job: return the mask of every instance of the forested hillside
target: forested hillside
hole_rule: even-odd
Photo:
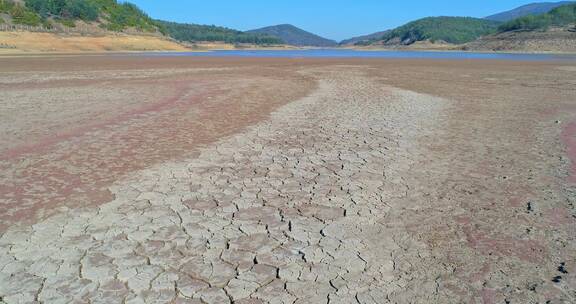
[[[112,31],[123,31],[127,29],[146,32],[160,32],[179,41],[194,42],[203,41],[232,43],[267,44],[283,44],[282,40],[273,36],[262,34],[252,34],[222,27],[179,23],[154,20],[135,5],[127,2],[119,2],[115,0],[12,0],[0,0],[0,13],[9,16],[9,21],[15,24],[38,26],[42,25],[47,28],[51,28],[58,24],[67,27],[75,27],[78,21],[81,21],[94,24],[102,29]],[[0,14],[0,23],[6,22]]]
[[[499,28],[499,32],[504,32],[520,30],[545,30],[551,26],[563,26],[576,25],[576,4],[570,4],[555,8],[548,13],[534,16],[532,15],[519,18],[513,20],[501,25]]]
[[[366,35],[354,37],[344,40],[340,42],[340,45],[367,45],[376,40],[378,40],[382,38],[385,34],[389,32],[390,31],[380,31],[382,32],[378,32]]]
[[[240,43],[263,44],[281,44],[284,42],[280,39],[269,35],[247,33],[223,27],[192,24],[177,23],[157,20],[157,23],[166,34],[175,39],[181,41],[195,42],[196,41],[220,41],[228,43]]]
[[[22,1],[16,2],[12,0],[0,0],[0,12],[10,15],[13,22],[17,24],[34,25],[44,25],[49,27],[55,23],[59,23],[71,27],[75,26],[75,21],[80,20],[88,22],[99,22],[101,27],[108,30],[119,31],[129,28],[144,31],[157,31],[157,24],[146,14],[135,5],[128,3],[119,3],[115,0],[25,0],[22,5]]]
[[[456,44],[466,43],[474,40],[481,36],[496,32],[499,23],[494,21],[468,17],[428,17],[411,22],[397,28],[385,34],[381,39],[385,43],[395,43],[408,45],[418,41],[423,41],[428,40],[432,42],[439,41]]]
[[[278,37],[287,44],[291,45],[300,46],[331,47],[334,47],[338,45],[337,41],[330,40],[311,33],[289,24],[283,24],[281,25],[271,26],[248,31],[248,33]]]

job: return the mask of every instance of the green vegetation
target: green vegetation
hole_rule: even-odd
[[[5,13],[9,14],[15,5],[16,4],[12,1],[14,0],[0,0],[0,13]]]
[[[10,14],[15,23],[38,26],[42,24],[49,26],[49,20],[55,21],[69,27],[75,27],[75,20],[92,21],[100,21],[103,28],[114,31],[121,31],[129,28],[133,28],[139,30],[152,32],[158,30],[158,25],[154,21],[135,5],[126,2],[118,4],[117,0],[25,0],[25,5],[21,5],[11,0],[0,0],[0,12]]]
[[[10,1],[4,0],[0,0],[0,13],[8,13],[14,4]]]
[[[102,28],[112,31],[122,31],[129,28],[142,31],[153,32],[158,30],[164,34],[181,41],[219,41],[236,44],[240,43],[267,44],[279,44],[284,43],[278,38],[267,35],[246,33],[222,27],[158,21],[152,19],[135,5],[127,2],[120,3],[116,0],[25,0],[25,5],[17,3],[13,0],[0,0],[0,13],[5,13],[10,15],[15,23],[26,25],[52,27],[51,22],[57,22],[68,27],[75,27],[77,19],[89,22],[99,22]]]
[[[248,31],[248,33],[255,34],[272,36],[277,37],[286,43],[286,44],[298,46],[309,46],[328,47],[332,47],[337,46],[337,42],[327,39],[311,33],[289,24],[281,24]]]
[[[39,16],[32,11],[27,8],[20,5],[15,4],[12,0],[0,0],[0,13],[5,13],[10,15],[14,23],[19,24],[35,26],[41,24],[42,20]]]
[[[574,24],[576,24],[576,4],[570,4],[555,8],[548,13],[534,16],[534,15],[527,16],[518,18],[501,25],[498,29],[500,32],[504,32],[522,30],[528,31],[539,30],[545,30],[551,26],[564,26]]]
[[[114,31],[120,31],[129,27],[144,31],[152,32],[157,29],[157,23],[153,20],[145,13],[135,5],[127,2],[119,3],[115,0],[94,0],[100,7],[101,12],[107,17],[105,18],[107,22],[103,25],[106,29]]]
[[[373,39],[369,39],[367,40],[362,40],[354,43],[354,45],[359,46],[368,46],[372,44],[374,42],[375,42],[377,41]]]
[[[84,0],[26,0],[26,7],[27,7],[39,15],[43,18],[52,17],[71,20],[76,19],[80,19],[86,21],[94,21],[98,19],[99,13],[99,8],[94,1]]]
[[[268,35],[252,34],[230,29],[223,27],[192,24],[187,24],[163,21],[156,21],[160,27],[162,32],[177,40],[190,42],[203,41],[217,42],[236,43],[249,43],[262,45],[271,44],[281,44],[284,42],[278,38]]]
[[[69,19],[63,19],[59,21],[61,22],[60,23],[65,26],[68,27],[76,27],[76,25],[74,21]]]
[[[388,42],[392,40],[399,39],[402,44],[411,44],[417,41],[421,41],[430,40],[431,42],[442,41],[455,44],[460,44],[472,41],[484,35],[496,32],[499,22],[467,17],[428,17],[411,22],[397,28],[385,34],[381,40]]]
[[[42,22],[42,18],[36,14],[25,7],[18,5],[14,5],[9,13],[11,16],[14,23],[19,24],[34,26],[39,26]]]
[[[144,31],[156,31],[156,23],[136,6],[128,2],[119,3],[115,0],[26,0],[26,6],[38,14],[43,18],[54,17],[62,23],[68,26],[72,26],[74,20],[95,21],[100,18],[103,22],[102,27],[114,31],[121,31],[129,27]]]

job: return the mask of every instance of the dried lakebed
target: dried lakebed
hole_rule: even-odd
[[[365,64],[301,66],[297,71],[318,84],[311,94],[274,110],[270,118],[201,148],[194,157],[160,163],[125,175],[108,187],[114,200],[96,207],[72,208],[29,224],[12,224],[0,238],[0,303],[470,303],[566,303],[576,300],[574,193],[565,178],[571,168],[565,158],[543,156],[564,154],[559,130],[549,121],[535,123],[527,113],[538,110],[527,106],[525,119],[502,120],[496,110],[507,105],[494,102],[490,111],[485,108],[470,108],[467,102],[439,92],[435,95],[408,91],[410,84],[396,84],[388,79],[395,71],[383,72]],[[503,160],[511,160],[516,165],[501,174]],[[526,123],[536,124],[533,130],[516,130]],[[525,144],[532,148],[523,154],[516,151]],[[489,125],[498,126],[498,131],[487,132]],[[529,171],[529,178],[517,177]],[[574,118],[563,112],[563,119]]]

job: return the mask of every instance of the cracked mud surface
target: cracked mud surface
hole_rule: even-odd
[[[273,97],[279,89],[302,89],[307,97],[295,98],[287,92],[268,118],[263,114],[236,125],[236,132],[214,132],[212,141],[192,142],[179,148],[195,153],[150,157],[165,145],[144,139],[140,142],[152,145],[125,159],[128,168],[102,180],[114,200],[81,205],[31,199],[31,205],[68,207],[27,218],[31,223],[4,219],[7,228],[0,239],[0,303],[479,303],[570,303],[576,301],[576,236],[575,197],[572,170],[576,114],[576,75],[567,64],[518,64],[495,62],[462,63],[394,61],[323,61],[297,65],[279,62],[255,73],[249,65],[234,68],[230,79],[215,71],[204,71],[202,76],[191,76],[196,72],[179,70],[192,79],[207,82],[187,91],[195,96],[214,86],[219,88],[200,96],[225,99],[222,88],[242,90],[248,87]],[[95,152],[114,152],[99,145],[122,146],[104,135],[131,133],[114,119],[114,129],[90,129],[59,142],[57,147],[20,155],[24,158],[60,156],[62,147],[75,148],[86,136],[95,142]],[[152,133],[153,137],[174,134],[176,143],[181,130],[201,128],[184,119],[180,124],[165,124],[166,133]],[[89,160],[100,156],[77,147],[76,153]],[[165,115],[151,113],[152,118],[178,117],[178,109]],[[16,160],[4,160],[4,164],[19,171]],[[290,78],[269,79],[274,70]],[[141,125],[157,127],[156,120],[142,120]],[[240,85],[235,79],[241,73],[250,73]],[[3,201],[8,208],[18,208],[18,202]],[[21,138],[39,138],[30,131]],[[255,95],[243,95],[244,103]]]
[[[96,205],[113,199],[107,187],[128,172],[145,168],[162,161],[194,153],[194,148],[235,132],[257,121],[274,108],[309,91],[309,82],[291,72],[278,76],[271,75],[265,68],[211,68],[154,69],[47,72],[26,73],[18,72],[0,76],[0,85],[3,89],[0,129],[0,195],[4,208],[0,213],[0,231],[12,223],[27,222],[56,213],[63,207],[68,208]],[[252,75],[248,80],[241,77],[246,74]]]

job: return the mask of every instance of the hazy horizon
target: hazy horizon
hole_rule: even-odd
[[[414,0],[410,2],[406,1],[395,1],[391,3],[370,0],[366,1],[352,1],[346,0],[337,2],[324,0],[312,1],[295,0],[275,3],[259,0],[240,2],[235,1],[215,0],[208,2],[194,3],[187,0],[172,0],[168,2],[161,2],[146,0],[133,0],[129,1],[136,4],[154,18],[171,21],[204,24],[212,24],[245,31],[262,27],[280,24],[291,24],[324,37],[339,41],[353,37],[393,28],[416,19],[429,16],[468,16],[481,18],[537,1],[515,0],[487,0],[480,3],[469,3],[455,0],[433,1]]]

